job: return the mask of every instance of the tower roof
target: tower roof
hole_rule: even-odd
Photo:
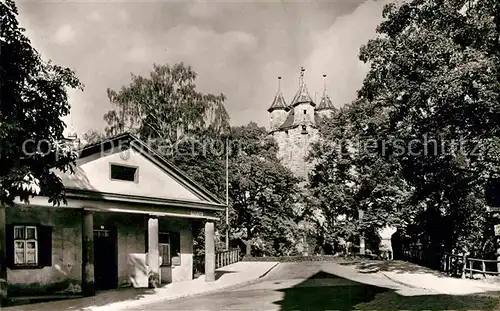
[[[316,109],[317,111],[322,110],[334,110],[335,108],[329,95],[325,92],[324,92],[320,102]]]
[[[315,104],[310,96],[303,78],[305,69],[301,67],[301,70],[299,82],[299,88],[297,92],[292,101],[291,106],[294,107],[299,104],[304,103],[309,103],[313,106],[315,106]]]
[[[283,109],[281,110],[286,110],[288,107],[282,94],[280,89],[280,85],[281,77],[278,77],[278,90],[270,107],[270,108],[266,111],[271,112],[275,110],[278,110]]]
[[[324,110],[334,110],[335,108],[330,97],[327,93],[326,88],[326,75],[323,75],[324,81],[324,89],[323,94],[321,100],[319,104],[316,108],[317,111]]]

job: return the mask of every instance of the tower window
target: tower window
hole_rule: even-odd
[[[307,110],[302,110],[304,111],[304,115],[307,114]]]
[[[138,182],[138,167],[122,165],[114,164],[110,164],[110,179],[112,180],[129,181],[134,182]]]

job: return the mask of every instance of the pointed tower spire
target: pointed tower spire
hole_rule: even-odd
[[[299,79],[299,88],[297,92],[292,101],[291,106],[294,107],[302,103],[309,103],[313,106],[316,106],[315,105],[307,89],[307,87],[304,81],[304,76],[305,68],[301,67]]]
[[[281,92],[281,81],[282,77],[280,75],[278,78],[278,89],[274,99],[271,106],[270,107],[267,111],[270,113],[275,110],[283,109],[283,110],[287,109],[287,106],[284,98]]]
[[[67,139],[72,140],[76,140],[77,138],[77,134],[74,128],[73,116],[72,111],[74,109],[70,108],[69,114],[70,120],[70,125],[68,129],[68,134]]]
[[[306,68],[302,67],[301,68],[299,79],[299,87],[301,87],[304,83],[304,77],[305,69]]]
[[[326,83],[326,79],[327,75],[325,74],[323,74],[324,85],[324,89],[322,97],[320,102],[317,108],[316,109],[317,111],[326,110],[331,110],[335,109],[335,108],[330,97],[327,93]]]

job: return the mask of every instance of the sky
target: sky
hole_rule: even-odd
[[[267,109],[271,104],[277,89],[277,77],[282,76],[281,89],[288,104],[298,88],[300,67],[305,67],[305,79],[311,96],[319,101],[323,90],[323,74],[327,75],[326,81],[327,89],[335,105],[340,106],[353,100],[367,71],[367,66],[358,60],[359,48],[375,35],[375,29],[382,19],[382,9],[387,0],[273,1],[221,1],[196,2],[156,1],[61,1],[26,0],[18,2],[20,23],[35,47],[46,60],[50,59],[56,64],[72,68],[85,86],[84,91],[69,91],[72,117],[64,120],[80,135],[91,129],[104,131],[103,115],[112,108],[107,97],[107,88],[118,90],[129,83],[131,73],[147,76],[155,64],[174,64],[180,61],[191,66],[199,75],[196,81],[198,90],[206,93],[225,94],[227,98],[226,105],[233,125],[242,125],[253,121],[266,128],[269,124]]]

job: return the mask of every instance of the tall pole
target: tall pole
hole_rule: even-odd
[[[229,173],[228,148],[228,138],[226,138],[226,250],[229,250],[229,183],[228,176],[229,178]]]

